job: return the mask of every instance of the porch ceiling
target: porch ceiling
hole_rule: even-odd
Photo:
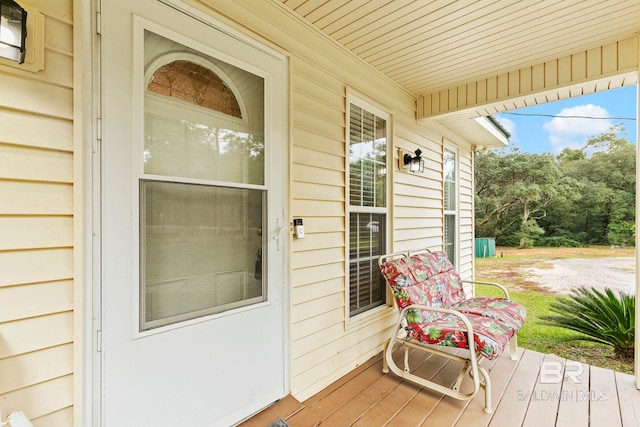
[[[539,0],[535,1],[489,0],[468,1],[464,0],[276,0],[332,39],[387,76],[416,97],[443,91],[483,79],[542,63],[632,37],[640,31],[640,3],[636,0]],[[458,112],[442,120],[441,124],[464,133],[455,123],[473,116],[518,108],[525,105],[512,102],[489,110]],[[601,81],[595,91],[636,83],[636,78],[622,79],[612,76],[610,84]],[[536,104],[568,97],[557,91],[531,98]],[[586,82],[584,93],[593,92],[593,84]],[[576,96],[582,90],[574,88],[570,96]]]

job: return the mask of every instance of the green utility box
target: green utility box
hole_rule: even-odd
[[[484,258],[491,257],[495,256],[495,238],[475,238],[475,258]]]

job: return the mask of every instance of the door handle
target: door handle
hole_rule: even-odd
[[[277,244],[277,250],[282,252],[283,248],[281,236],[287,228],[282,225],[281,223],[281,219],[277,219],[276,222],[276,231],[272,238],[274,240],[276,240]]]

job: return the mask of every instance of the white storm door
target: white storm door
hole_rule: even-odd
[[[155,0],[111,0],[102,2],[101,65],[102,96],[101,201],[101,329],[101,424],[107,426],[226,426],[238,422],[286,394],[285,262],[288,233],[284,232],[286,191],[286,60],[180,3]]]

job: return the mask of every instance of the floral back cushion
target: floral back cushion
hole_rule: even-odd
[[[416,254],[411,257],[412,272],[417,282],[427,281],[434,283],[429,286],[437,289],[442,306],[448,308],[465,299],[464,291],[461,277],[455,269],[445,253],[440,251],[421,254]]]
[[[449,308],[464,298],[461,279],[443,252],[434,252],[385,262],[381,267],[382,274],[391,288],[399,308],[401,309],[411,304],[419,304],[432,307]],[[419,323],[432,320],[438,317],[437,313],[418,310],[413,310],[407,316],[408,323]]]

